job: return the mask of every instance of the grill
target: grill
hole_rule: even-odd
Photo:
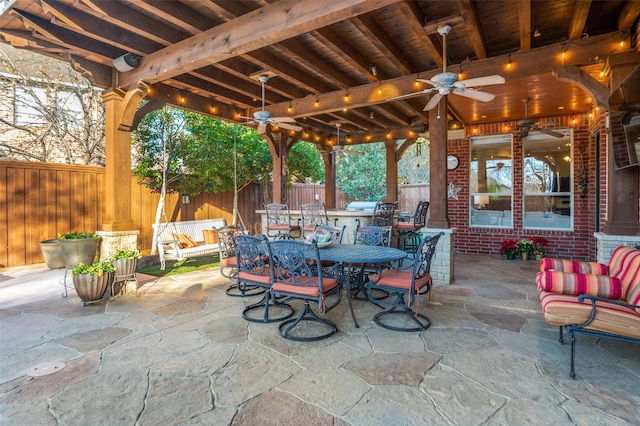
[[[370,201],[354,201],[350,203],[346,206],[346,211],[363,211],[368,210],[372,211],[374,210],[377,203],[378,202]]]

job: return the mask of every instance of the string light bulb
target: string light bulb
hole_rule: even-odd
[[[289,105],[287,109],[287,112],[290,113],[292,112],[292,105],[290,101],[289,104]]]
[[[507,65],[506,66],[507,70],[511,70],[512,67],[511,54],[509,54],[508,57]]]
[[[383,83],[379,82],[378,93],[378,95],[382,95],[383,92],[382,91],[381,84]]]
[[[315,107],[319,107],[319,105],[320,105],[318,96],[316,96],[316,99],[314,105]]]
[[[349,93],[348,88],[345,93],[344,100],[346,102],[350,101],[349,100]]]

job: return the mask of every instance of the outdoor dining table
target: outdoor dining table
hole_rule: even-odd
[[[371,246],[359,244],[339,244],[319,249],[320,257],[321,261],[328,261],[340,263],[347,269],[344,282],[350,311],[356,328],[360,327],[354,315],[350,291],[350,278],[349,270],[357,266],[366,264],[375,266],[386,263],[399,261],[408,256],[405,251],[390,247],[382,246]],[[361,278],[356,285],[362,286]],[[363,288],[361,290],[366,294]]]

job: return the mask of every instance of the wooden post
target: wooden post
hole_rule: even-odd
[[[440,101],[439,106],[429,111],[430,160],[430,211],[428,225],[429,228],[449,228],[450,224],[447,213],[447,153],[447,98],[445,95]]]

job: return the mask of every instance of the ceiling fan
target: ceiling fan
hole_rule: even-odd
[[[447,72],[447,60],[446,37],[452,28],[448,25],[444,25],[439,27],[437,31],[443,38],[443,72],[435,75],[430,80],[426,79],[417,79],[417,80],[434,86],[424,90],[420,93],[426,93],[437,92],[431,98],[423,110],[427,111],[436,107],[441,98],[451,93],[484,102],[488,102],[494,99],[496,95],[472,89],[474,87],[501,84],[505,83],[504,77],[497,75],[493,75],[469,79],[459,81],[456,73]],[[415,92],[393,98],[393,100],[406,97],[415,96]]]
[[[336,126],[337,131],[336,140],[336,144],[332,148],[332,153],[336,154],[337,153],[340,158],[344,158],[345,154],[364,155],[364,153],[359,151],[348,150],[344,150],[344,146],[340,144],[340,128],[342,125],[341,121],[332,123]]]
[[[259,75],[259,81],[261,82],[262,98],[262,106],[261,110],[253,112],[253,117],[241,117],[250,120],[247,124],[258,124],[257,134],[265,134],[268,125],[277,126],[286,129],[297,131],[302,130],[302,127],[298,126],[294,118],[288,117],[272,117],[272,113],[265,110],[265,84],[268,80],[268,75]]]
[[[523,98],[522,101],[525,106],[525,110],[524,119],[518,120],[516,124],[517,128],[520,130],[520,134],[521,138],[526,138],[530,131],[537,131],[559,138],[565,137],[562,133],[558,133],[549,129],[546,129],[539,126],[554,126],[558,124],[554,122],[549,122],[537,123],[535,119],[528,118],[528,104],[531,99],[529,98]]]

